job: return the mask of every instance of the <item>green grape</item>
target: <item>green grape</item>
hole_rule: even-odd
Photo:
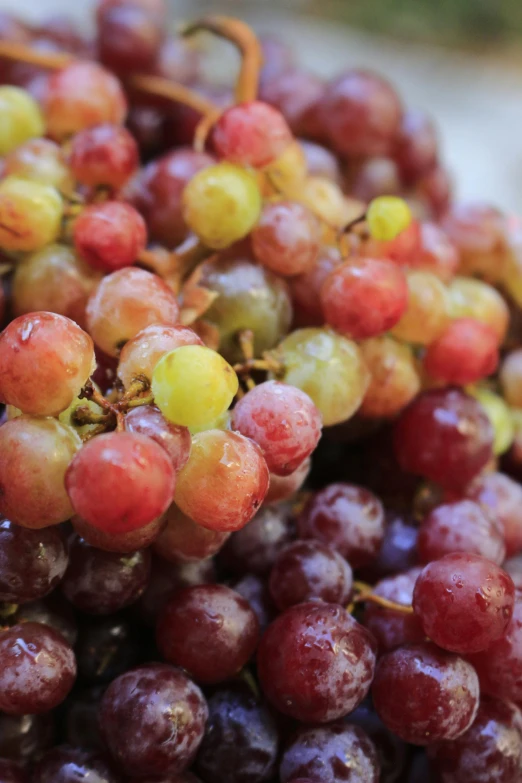
[[[466,390],[479,401],[484,409],[492,425],[494,434],[493,449],[494,454],[498,456],[506,452],[512,444],[515,436],[515,427],[512,412],[501,396],[486,388],[477,387]]]
[[[273,357],[282,363],[283,368],[278,377],[282,380],[303,390],[309,395],[321,413],[324,425],[329,426],[343,422],[350,418],[361,404],[369,383],[369,373],[359,348],[355,343],[327,329],[315,328],[308,328],[295,331],[286,337],[272,353]]]
[[[224,162],[198,171],[185,188],[183,195],[184,218],[187,224],[202,241],[207,246],[214,249],[223,249],[247,235],[256,223],[260,215],[262,203],[260,191],[255,176],[243,168]]]
[[[368,207],[367,214],[367,221],[369,230],[372,237],[377,240],[386,241],[392,240],[410,225],[412,218],[409,207],[403,199],[395,196],[379,196],[371,201]]]
[[[167,419],[175,424],[190,427],[197,427],[219,418],[229,407],[238,389],[238,379],[232,367],[216,352],[204,346],[190,345],[180,347],[162,357],[155,368],[152,377],[152,389],[156,404]]]
[[[194,435],[211,429],[220,430],[231,430],[231,416],[230,411],[227,410],[213,421],[198,425],[194,425],[189,428],[191,435]]]
[[[35,251],[56,240],[60,232],[63,212],[63,202],[58,192],[54,187],[12,176],[10,176],[0,182],[0,248],[9,251]]]
[[[44,135],[45,131],[44,121],[37,103],[27,91],[14,86],[2,85],[0,89],[0,155],[5,156],[17,147],[32,138],[37,138]]]

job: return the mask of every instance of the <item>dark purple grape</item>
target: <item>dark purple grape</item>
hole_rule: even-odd
[[[107,4],[98,15],[98,51],[101,62],[109,68],[119,74],[126,75],[133,71],[148,70],[154,66],[158,49],[162,41],[163,33],[157,19],[147,12],[146,8],[134,3]]]
[[[419,619],[415,614],[409,614],[384,608],[369,601],[365,606],[363,621],[364,625],[371,631],[378,643],[380,652],[388,651],[406,643],[422,642],[426,637]],[[421,572],[421,568],[413,568],[408,571],[391,576],[380,581],[373,588],[374,593],[393,602],[411,606],[415,584],[418,577]]]
[[[102,757],[90,751],[77,747],[64,745],[56,747],[52,750],[47,752],[34,769],[32,777],[32,783],[77,783],[84,780],[90,783],[119,783],[119,780]]]
[[[256,701],[251,694],[226,690],[215,693],[208,701],[209,716],[203,739],[198,752],[195,768],[204,781],[215,783],[259,783],[269,780],[274,770],[278,748],[278,733],[276,723],[268,710]]]
[[[474,720],[478,707],[480,690],[478,678],[472,666],[462,658],[439,649],[431,641],[418,644],[404,646],[384,655],[378,662],[372,689],[373,703],[378,714],[388,729],[406,742],[419,745],[426,745],[434,741],[454,739],[467,730]]]
[[[29,622],[47,625],[60,633],[71,646],[74,646],[78,633],[77,623],[73,609],[60,593],[56,592],[44,600],[36,601],[22,605],[15,614],[14,619],[17,624]]]
[[[338,722],[323,727],[301,728],[283,755],[280,768],[280,783],[295,783],[299,780],[317,783],[378,783],[380,770],[377,751],[369,737],[360,727]]]
[[[100,724],[103,736],[112,755],[127,774],[134,776],[157,776],[180,773],[190,765],[202,740],[208,715],[208,708],[200,689],[179,670],[165,664],[151,664],[128,671],[112,682],[103,696],[100,714]]]
[[[370,491],[355,485],[344,483],[336,483],[329,486],[314,495],[308,502],[298,520],[298,534],[301,539],[317,539],[331,546],[347,559],[354,569],[371,562],[376,556],[383,541],[385,525],[384,511],[381,503]]]
[[[105,746],[101,736],[98,718],[100,704],[104,691],[104,687],[97,686],[85,690],[79,691],[74,690],[63,706],[64,712],[63,720],[65,738],[69,744],[93,751],[105,751]]]
[[[278,609],[282,611],[295,604],[314,599],[319,599],[331,603],[344,604],[348,602],[353,587],[353,577],[351,568],[338,552],[319,541],[296,541],[286,546],[277,557],[270,575],[269,586],[271,595]]]
[[[50,593],[59,583],[67,569],[68,557],[64,539],[59,528],[53,527],[37,530],[22,528],[4,519],[0,524],[0,601],[15,603],[24,603],[38,599]]]
[[[365,581],[373,582],[377,580],[409,569],[416,565],[418,561],[417,548],[418,530],[413,521],[406,516],[398,514],[387,514],[387,520],[382,544],[376,559],[363,570]]]
[[[435,743],[428,748],[428,754],[439,776],[440,783],[505,783],[515,783],[520,780],[520,771],[522,767],[522,713],[515,705],[485,696],[481,701],[475,721],[469,730],[459,738],[451,742]]]
[[[368,692],[374,673],[376,644],[371,634],[340,606],[318,602],[309,602],[292,607],[281,614],[266,630],[261,641],[257,657],[259,678],[266,697],[282,713],[308,723],[322,723],[337,719],[351,712],[362,700]]]
[[[64,596],[78,609],[91,614],[109,614],[129,605],[138,599],[145,589],[150,575],[151,559],[149,550],[143,550],[127,554],[121,554],[99,550],[86,543],[83,539],[75,536],[70,543],[70,564],[61,585]]]
[[[54,723],[51,715],[9,715],[0,713],[0,757],[18,761],[24,764],[37,758],[52,744],[54,732]]]
[[[371,701],[367,699],[347,717],[347,722],[363,729],[373,742],[378,754],[381,772],[380,783],[397,783],[403,779],[407,758],[407,749],[405,743],[390,732],[384,725],[372,706]]]
[[[256,648],[259,638],[259,626],[256,615],[246,600],[240,595],[224,585],[201,585],[187,588],[176,593],[169,601],[160,615],[157,630],[157,643],[163,657],[170,663],[184,668],[198,681],[205,683],[216,683],[232,677],[247,663]]]
[[[289,518],[289,510],[284,506],[268,506],[261,509],[251,521],[240,530],[232,534],[220,553],[219,558],[224,567],[238,574],[247,574],[251,573],[262,576],[269,573],[279,552],[292,538],[292,530]]]
[[[76,664],[73,651],[61,635],[48,626],[35,623],[24,623],[0,632],[0,659],[2,663],[0,670],[0,710],[12,715],[37,714],[51,710],[63,701],[73,685],[76,675]]]
[[[117,616],[113,616],[95,621],[85,622],[81,625],[78,641],[75,650],[79,678],[90,684],[100,684],[111,681],[130,668],[135,667],[143,660],[139,640],[130,623]]]
[[[27,783],[28,779],[23,769],[16,762],[0,758],[0,783]]]
[[[257,617],[261,631],[264,631],[268,625],[274,618],[277,612],[275,605],[273,603],[267,583],[260,577],[253,574],[246,575],[233,586],[234,590],[247,600]]]

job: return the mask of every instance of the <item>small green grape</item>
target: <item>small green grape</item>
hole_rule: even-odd
[[[194,435],[211,429],[220,430],[231,430],[231,416],[229,411],[227,410],[213,421],[189,427],[191,435]]]
[[[56,240],[60,232],[63,212],[63,202],[57,190],[51,186],[13,176],[10,176],[0,182],[0,248],[9,251],[36,251]]]
[[[28,92],[18,87],[5,85],[0,87],[0,155],[5,156],[17,147],[32,138],[37,138],[43,136],[45,132],[45,127],[43,118],[37,103]]]
[[[410,225],[412,218],[411,212],[407,203],[401,198],[394,196],[379,196],[371,201],[368,207],[366,216],[369,230],[372,237],[377,240],[384,241],[392,240]]]
[[[223,249],[247,235],[256,223],[260,215],[262,203],[261,195],[255,176],[243,168],[224,162],[199,171],[190,181],[183,192],[184,220],[204,244],[213,249]]]
[[[219,418],[229,407],[238,389],[238,378],[231,366],[216,352],[204,346],[190,345],[173,350],[162,357],[154,369],[152,377],[152,386],[155,402],[165,417],[174,424],[195,428],[203,426]]]
[[[492,425],[494,434],[493,449],[494,454],[498,456],[506,452],[512,444],[515,436],[515,430],[512,412],[501,396],[486,388],[478,388],[468,389],[470,394],[476,398],[481,404]]]

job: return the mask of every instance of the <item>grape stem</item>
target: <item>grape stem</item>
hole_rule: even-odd
[[[382,608],[406,614],[412,614],[414,610],[412,606],[391,601],[374,593],[371,586],[363,582],[358,581],[354,581],[353,587],[356,594],[353,599],[352,603],[348,609],[357,603],[370,602],[376,604]]]

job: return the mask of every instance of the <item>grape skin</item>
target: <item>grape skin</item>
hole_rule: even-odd
[[[229,533],[210,530],[198,525],[180,511],[174,503],[162,518],[165,526],[156,539],[153,546],[154,551],[161,557],[174,563],[183,562],[192,562],[211,557],[219,551],[229,537]]]
[[[127,388],[136,377],[143,374],[150,382],[155,367],[161,358],[166,354],[185,345],[203,345],[202,341],[192,329],[179,325],[172,326],[159,324],[154,324],[141,330],[123,346],[119,358],[117,373],[119,378]]]

